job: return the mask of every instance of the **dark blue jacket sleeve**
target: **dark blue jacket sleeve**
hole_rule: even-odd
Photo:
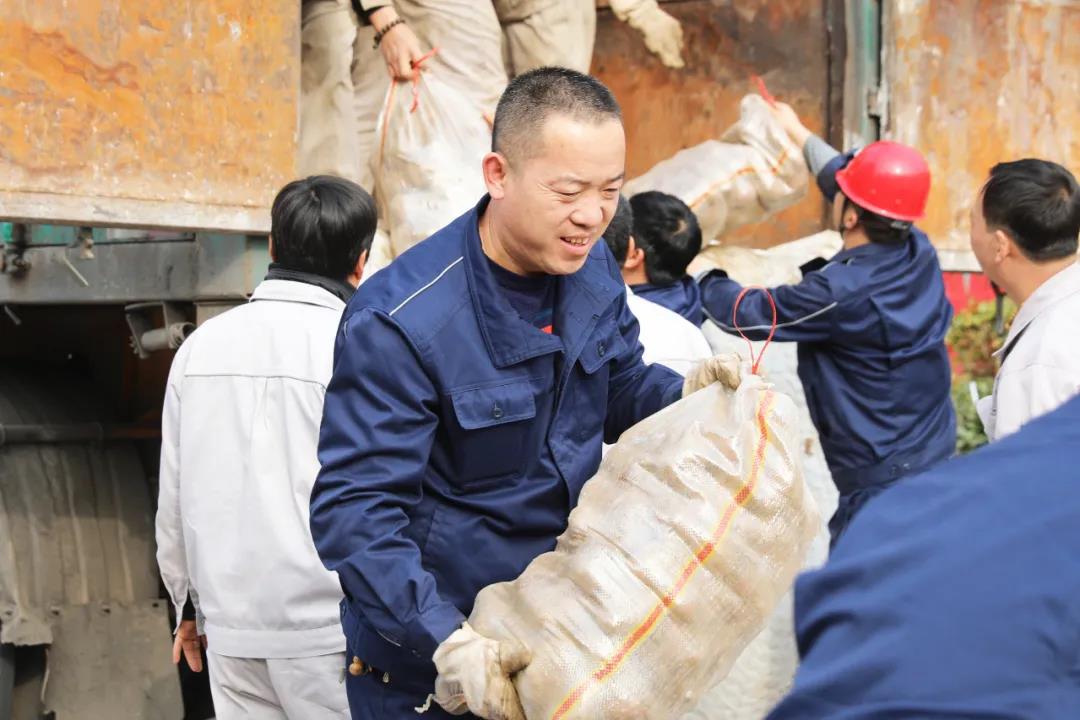
[[[832,337],[838,300],[826,269],[808,273],[800,283],[769,288],[769,292],[775,301],[777,314],[777,327],[774,340],[784,342],[804,342],[823,341]],[[739,334],[732,317],[736,301],[744,288],[741,284],[727,277],[723,272],[714,271],[702,277],[700,283],[705,315],[726,333]],[[749,291],[738,305],[738,325],[745,335],[754,340],[764,340],[768,335],[773,319],[771,306],[765,292]]]
[[[347,597],[384,638],[430,659],[436,647],[465,620],[456,607],[439,596],[434,577],[422,568],[419,548],[401,532],[408,522],[405,507],[420,500],[423,478],[437,426],[437,394],[423,367],[419,352],[390,317],[379,311],[363,309],[345,319],[337,337],[334,372],[326,394],[319,448],[320,472],[312,492],[310,522],[315,545],[327,569],[337,572]]]
[[[769,716],[769,720],[924,718],[1080,718],[1080,541],[1075,530],[1080,501],[1076,492],[1075,448],[1080,440],[1080,403],[1078,399],[1006,439],[897,483],[868,503],[841,538],[824,567],[799,577],[795,591],[796,632],[802,660],[791,692]]]

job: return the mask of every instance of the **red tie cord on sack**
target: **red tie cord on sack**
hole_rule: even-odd
[[[411,81],[413,86],[413,102],[410,108],[410,114],[414,112],[418,108],[419,102],[419,92],[420,74],[422,69],[421,65],[428,60],[436,55],[440,49],[434,46],[431,50],[419,58],[411,62],[411,66],[414,70],[413,77]]]
[[[755,85],[760,96],[771,106],[775,108],[776,106],[776,101],[773,95],[769,91],[766,86],[763,79],[757,75],[752,75],[751,80]]]
[[[773,297],[767,288],[757,285],[745,286],[737,297],[733,310],[732,321],[735,328],[743,339],[747,341],[752,365],[751,369],[754,374],[759,374],[759,367],[765,352],[774,337],[777,326],[777,308]],[[737,316],[739,306],[744,297],[752,290],[759,290],[765,293],[769,301],[772,312],[772,320],[769,334],[756,358],[755,359],[752,341],[744,334],[738,323]]]
[[[415,112],[419,104],[419,97],[420,77],[422,69],[422,64],[437,54],[440,50],[436,47],[416,60],[410,62],[414,71],[412,79],[409,81],[412,85],[413,101],[409,111],[410,115]],[[384,120],[379,142],[378,159],[378,164],[381,169],[384,151],[388,128],[388,122]],[[384,117],[387,117],[395,97],[398,81],[392,79],[384,110]]]

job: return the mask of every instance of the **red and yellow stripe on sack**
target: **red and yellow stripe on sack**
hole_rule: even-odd
[[[570,692],[551,716],[551,720],[565,719],[589,690],[610,678],[645,639],[651,635],[694,575],[709,559],[725,537],[735,513],[745,505],[752,496],[761,473],[770,436],[767,418],[772,409],[774,398],[773,390],[766,390],[760,399],[756,415],[759,435],[750,472],[745,482],[726,507],[709,540],[704,543],[686,563],[676,581],[645,618],[625,639],[617,651],[596,670]]]

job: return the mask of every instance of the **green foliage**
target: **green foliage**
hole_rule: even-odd
[[[952,353],[954,367],[952,397],[957,416],[957,452],[963,454],[973,450],[988,442],[976,412],[974,403],[971,397],[970,385],[974,382],[980,397],[990,394],[993,388],[993,380],[997,370],[997,362],[992,354],[1003,344],[1005,337],[994,333],[995,301],[989,301],[973,305],[966,310],[956,315],[947,337],[947,343]],[[1017,309],[1006,299],[1005,308],[1005,326],[1006,334]]]
[[[958,454],[965,454],[987,443],[988,439],[983,428],[970,393],[970,383],[974,382],[980,397],[990,394],[993,388],[993,378],[972,378],[968,376],[954,376],[952,388],[952,399],[956,410],[957,420],[957,441],[956,448]]]

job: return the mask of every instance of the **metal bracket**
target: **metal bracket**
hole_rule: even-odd
[[[22,223],[14,223],[12,227],[12,238],[10,244],[5,245],[1,242],[2,250],[0,254],[0,273],[5,273],[13,277],[21,277],[29,271],[31,264],[25,257],[25,252],[29,245],[29,230],[27,225]]]
[[[868,115],[882,121],[888,117],[888,92],[885,85],[880,85],[867,90],[866,98],[867,102],[866,107],[866,111]]]
[[[187,320],[179,305],[167,302],[148,302],[129,305],[125,307],[125,315],[131,334],[131,342],[134,352],[142,359],[147,359],[153,352],[169,349],[176,350],[195,328],[195,324]],[[161,311],[163,322],[161,327],[156,326],[154,317],[157,310]]]

